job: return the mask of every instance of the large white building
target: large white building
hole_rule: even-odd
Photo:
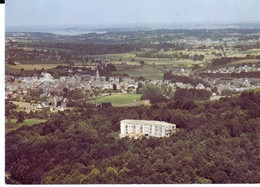
[[[140,120],[136,120],[124,119],[126,120],[122,120],[120,125],[121,131],[120,137],[122,138],[127,136],[136,138],[140,136],[144,136],[163,137],[169,137],[171,134],[176,133],[176,124],[173,124],[165,122],[158,121]]]

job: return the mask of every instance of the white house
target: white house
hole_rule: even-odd
[[[205,86],[203,84],[199,83],[196,87],[196,89],[205,89]]]

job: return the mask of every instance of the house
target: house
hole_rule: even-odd
[[[43,109],[44,107],[40,104],[35,108],[39,109]]]
[[[48,94],[46,93],[42,93],[41,95],[40,93],[40,98],[45,97],[47,97]]]
[[[100,77],[101,81],[106,81],[106,76],[102,76]]]
[[[124,82],[128,83],[132,83],[132,79],[131,78],[126,76],[122,76],[121,80]]]
[[[111,82],[107,81],[103,81],[102,84],[102,88],[105,89],[113,89],[113,84]]]
[[[38,109],[42,109],[48,106],[48,103],[47,102],[43,102],[36,107]]]
[[[54,82],[53,77],[52,78],[51,74],[47,73],[42,73],[42,77],[43,76],[40,80],[42,82]]]
[[[166,84],[170,84],[171,82],[171,80],[164,80],[165,85]]]
[[[199,83],[196,87],[196,89],[205,89],[205,86],[203,84]]]
[[[116,81],[115,80],[115,78],[113,77],[109,77],[109,81],[112,82]]]
[[[81,80],[86,81],[91,81],[91,75],[89,75],[85,74],[81,76]]]
[[[34,111],[36,110],[36,106],[31,105],[27,105],[29,106],[26,106],[26,110],[27,112]]]
[[[181,88],[185,88],[185,85],[181,82],[176,82],[175,85]]]
[[[14,79],[14,77],[10,75],[6,75],[5,78],[6,81],[10,81]]]
[[[167,123],[167,122],[148,120],[138,120],[124,119],[126,120],[122,120],[120,124],[120,131],[121,129],[120,137],[122,138],[127,136],[130,137],[139,138],[137,137],[143,136],[162,137],[168,137],[174,133],[176,133],[176,124]]]

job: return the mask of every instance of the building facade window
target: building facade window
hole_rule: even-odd
[[[158,137],[169,136],[176,132],[176,125],[165,122],[156,121],[140,120],[122,120],[121,123],[121,132],[120,136],[122,137],[130,135],[133,137],[146,136],[153,136]]]

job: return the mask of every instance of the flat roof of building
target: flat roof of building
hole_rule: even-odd
[[[154,125],[169,126],[176,126],[176,124],[172,124],[167,122],[162,121],[146,120],[139,120],[125,119],[126,120],[122,120],[121,122],[134,123],[150,124]]]

